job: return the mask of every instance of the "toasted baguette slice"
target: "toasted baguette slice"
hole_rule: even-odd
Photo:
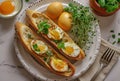
[[[27,26],[19,22],[18,21],[15,25],[15,28],[17,36],[19,40],[23,46],[29,53],[31,55],[41,64],[50,71],[58,75],[59,75],[63,76],[68,77],[73,75],[75,71],[75,67],[65,58],[58,53],[46,43],[45,43],[43,39],[41,38],[35,33]]]
[[[54,46],[54,48],[58,50],[61,54],[69,59],[76,60],[82,60],[85,56],[85,55],[82,49],[71,39],[69,35],[65,32],[57,25],[47,16],[45,14],[35,11],[31,10],[27,10],[26,12],[27,18],[28,23],[30,24],[32,29],[41,36],[45,39],[52,45]],[[40,28],[43,23],[45,24],[43,25],[48,25],[45,27],[49,26],[48,29],[49,30],[45,32],[44,30],[42,31],[41,32],[41,28]]]

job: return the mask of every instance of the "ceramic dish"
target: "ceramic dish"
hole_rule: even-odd
[[[95,26],[96,35],[93,40],[93,45],[92,43],[89,50],[84,50],[86,51],[86,55],[87,55],[83,60],[82,62],[80,61],[75,62],[74,65],[76,68],[75,74],[71,77],[63,77],[56,75],[52,73],[47,70],[37,62],[35,61],[33,57],[28,54],[27,53],[23,47],[20,43],[19,40],[18,41],[15,37],[15,42],[14,44],[16,52],[17,55],[20,61],[28,72],[30,72],[32,75],[41,80],[48,81],[67,81],[72,80],[79,77],[80,76],[88,70],[89,68],[94,62],[96,58],[99,51],[101,40],[100,30],[99,27],[98,23],[96,23],[92,26]],[[42,11],[46,10],[46,7],[52,2],[57,1],[55,0],[41,0],[39,1],[38,1],[30,5],[27,9],[30,9],[39,11],[43,12]],[[24,22],[22,23],[26,22],[25,20],[26,16],[25,14],[25,10],[24,10],[19,17],[17,21]],[[79,3],[72,0],[56,0],[62,2],[62,3],[65,7],[68,3],[73,2],[77,4],[79,4]]]

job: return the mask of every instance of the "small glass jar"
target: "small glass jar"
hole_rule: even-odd
[[[21,0],[1,0],[0,3],[0,18],[7,18],[5,19],[10,18],[16,16],[21,10],[23,6],[23,1]],[[10,9],[11,9],[11,10],[10,11]],[[3,12],[2,13],[2,11],[3,11]]]

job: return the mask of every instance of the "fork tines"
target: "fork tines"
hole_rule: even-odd
[[[103,60],[105,60],[108,64],[110,62],[112,58],[115,53],[115,51],[109,48],[108,47],[104,54],[101,58]]]

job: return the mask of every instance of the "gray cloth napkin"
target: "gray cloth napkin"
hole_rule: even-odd
[[[115,47],[103,39],[102,38],[100,50],[98,55],[94,63],[88,70],[88,71],[76,80],[73,81],[90,81],[91,79],[98,69],[99,65],[100,67],[99,61],[101,57],[105,51],[108,47],[115,50],[116,52],[116,53],[111,61],[108,66],[103,69],[102,70],[97,77],[95,81],[104,81],[105,77],[107,77],[108,74],[114,65],[114,63],[115,65],[118,60],[118,56],[119,58],[120,53],[119,49]]]

